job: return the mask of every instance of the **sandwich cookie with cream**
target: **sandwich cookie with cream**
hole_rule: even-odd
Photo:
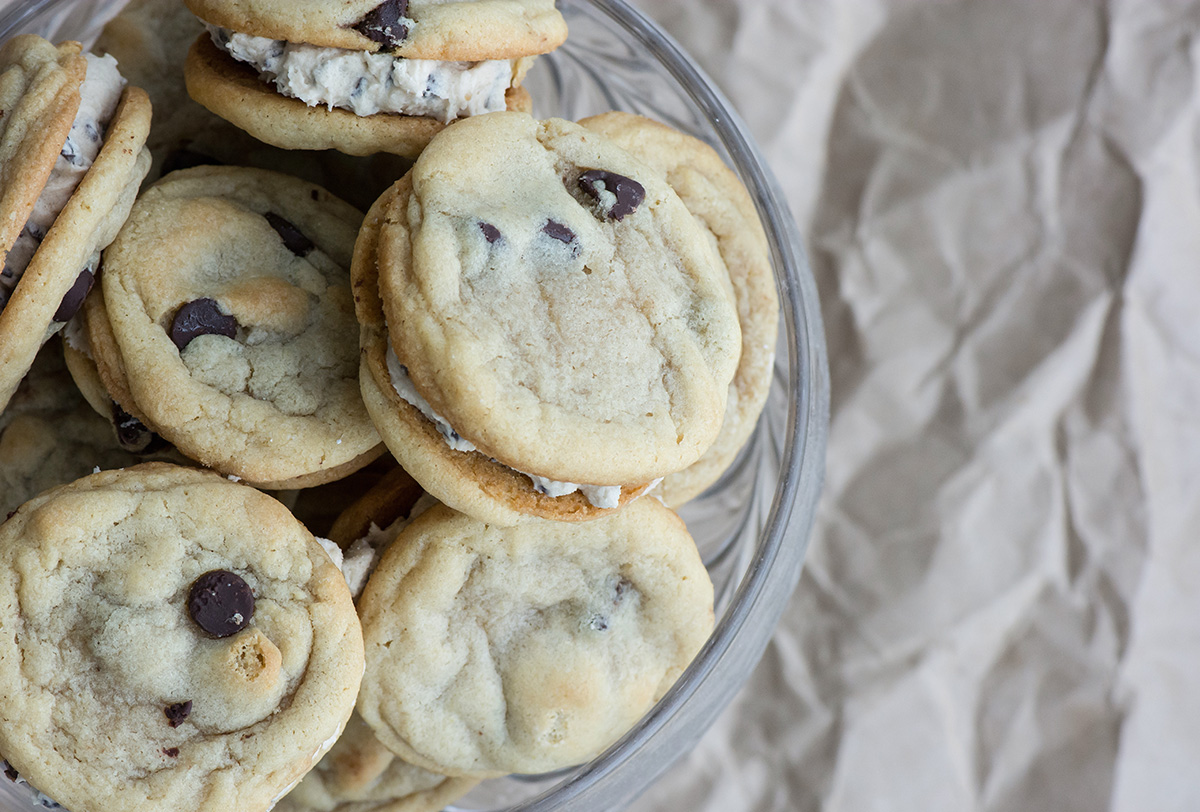
[[[434,134],[455,119],[494,111],[530,109],[529,95],[520,85],[534,58],[559,46],[566,39],[566,25],[552,0],[384,0],[351,0],[335,4],[317,0],[187,0],[188,6],[209,30],[195,41],[186,61],[187,91],[201,104],[264,142],[290,149],[333,149],[359,156],[383,151],[414,158]]]
[[[7,403],[41,347],[78,310],[98,271],[100,251],[111,242],[127,215],[151,162],[144,145],[150,128],[151,107],[145,92],[124,82],[114,59],[83,53],[79,42],[65,42],[56,46],[35,35],[19,35],[0,46],[0,263],[0,409]]]
[[[485,521],[510,525],[526,514],[561,520],[592,519],[639,496],[658,479],[693,464],[714,441],[720,430],[728,389],[740,353],[740,332],[730,284],[709,239],[661,175],[603,136],[562,120],[539,121],[520,113],[496,113],[457,122],[434,139],[410,172],[372,206],[356,246],[352,274],[363,347],[362,395],[388,448],[425,489],[449,506]]]

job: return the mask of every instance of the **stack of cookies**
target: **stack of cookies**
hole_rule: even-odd
[[[777,317],[774,283],[753,200],[708,145],[648,119],[616,111],[577,122],[533,118],[522,80],[535,58],[563,43],[567,29],[552,0],[388,1],[136,0],[101,35],[105,57],[23,36],[0,47],[0,245],[6,256],[0,306],[0,459],[10,513],[0,541],[0,750],[6,773],[44,805],[62,804],[75,812],[181,810],[434,812],[497,775],[548,772],[592,760],[634,726],[684,672],[713,629],[713,585],[677,508],[716,482],[750,436],[770,385]],[[192,42],[187,58],[154,47],[156,25],[167,42]],[[76,183],[58,182],[54,161],[75,165]],[[116,62],[150,92],[125,84]],[[62,344],[37,348],[64,325]]]

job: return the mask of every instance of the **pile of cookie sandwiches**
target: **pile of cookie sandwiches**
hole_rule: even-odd
[[[715,484],[751,435],[770,388],[779,309],[764,234],[749,194],[709,146],[653,120],[616,111],[575,122],[534,118],[525,74],[568,37],[554,0],[133,0],[108,24],[92,50],[22,34],[0,47],[0,511],[0,769],[35,804],[80,812],[221,811],[434,812],[492,777],[553,771],[592,760],[634,726],[685,670],[713,629],[713,585],[677,508]]]

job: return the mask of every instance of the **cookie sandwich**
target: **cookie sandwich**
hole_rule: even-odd
[[[73,316],[94,280],[101,250],[111,242],[129,211],[151,160],[144,146],[150,126],[151,108],[145,92],[124,82],[114,59],[83,53],[79,42],[52,43],[32,35],[19,35],[0,46],[0,263],[0,409],[7,403],[44,342]]]
[[[656,501],[648,498],[595,521],[580,524],[531,520],[507,529],[485,524],[439,505],[428,510],[406,527],[387,550],[359,600],[367,667],[356,708],[385,747],[412,763],[439,773],[468,777],[545,772],[590,760],[619,738],[671,687],[711,633],[713,588],[683,521]]]
[[[740,349],[740,332],[730,287],[708,238],[660,174],[602,136],[564,120],[539,121],[519,113],[497,113],[458,122],[434,139],[413,167],[371,210],[358,239],[352,271],[363,346],[362,394],[383,439],[402,465],[437,499],[480,520],[510,525],[526,515],[565,520],[593,519],[643,494],[655,480],[693,464],[717,438]]]
[[[282,174],[240,167],[198,167],[166,175],[139,198],[124,228],[106,252],[99,294],[89,297],[84,313],[89,347],[109,396],[126,412],[193,461],[264,488],[302,488],[338,479],[364,466],[384,450],[362,402],[357,381],[358,349],[347,267],[362,214],[315,185]]]
[[[742,335],[741,353],[735,374],[729,385],[725,414],[719,437],[700,459],[682,471],[666,476],[653,491],[670,507],[677,507],[703,492],[729,467],[754,430],[769,393],[773,375],[779,306],[766,238],[750,193],[710,146],[696,138],[645,117],[623,112],[609,112],[581,120],[579,124],[608,138],[661,173],[717,248],[717,255],[732,286]]]
[[[208,26],[208,33],[198,38],[188,54],[186,69],[187,90],[196,101],[265,142],[290,149],[335,149],[358,156],[385,151],[414,158],[437,131],[454,119],[508,109],[529,110],[529,96],[520,83],[535,57],[559,46],[566,38],[566,25],[552,0],[476,0],[450,3],[428,0],[353,0],[336,4],[315,0],[188,0],[188,7]]]
[[[0,642],[0,754],[27,783],[74,812],[192,812],[228,810],[267,812],[335,742],[350,716],[363,670],[361,631],[346,583],[316,540],[274,498],[210,472],[152,463],[93,475],[30,500],[0,527],[0,624],[7,630]]]

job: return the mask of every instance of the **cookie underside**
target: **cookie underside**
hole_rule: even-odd
[[[410,158],[416,157],[436,134],[447,125],[436,118],[385,113],[362,117],[342,108],[311,107],[299,100],[282,95],[261,79],[253,68],[238,62],[217,48],[206,33],[198,38],[189,51],[185,67],[188,91],[196,102],[263,142],[286,149],[320,150],[333,149],[352,155],[363,156],[384,152]],[[506,92],[508,109],[527,111],[532,108],[529,94],[523,87],[515,87]]]

